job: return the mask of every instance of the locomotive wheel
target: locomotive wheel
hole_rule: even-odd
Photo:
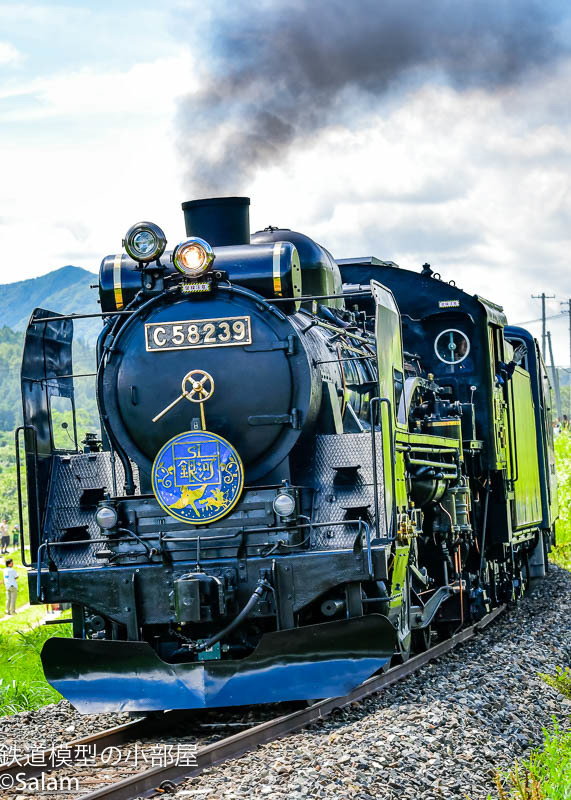
[[[430,649],[432,636],[432,628],[430,624],[424,628],[418,629],[412,631],[412,651],[417,654],[425,652]]]
[[[518,582],[518,588],[515,594],[515,602],[517,602],[525,596],[529,588],[530,582],[530,575],[529,560],[525,552],[518,561],[516,568],[516,575]]]
[[[549,574],[549,556],[548,558],[549,550],[549,546],[548,535],[545,531],[541,533],[544,557],[545,575]],[[551,535],[551,530],[549,533],[549,538]]]

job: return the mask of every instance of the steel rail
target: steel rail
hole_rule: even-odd
[[[165,791],[174,790],[177,784],[188,778],[199,774],[205,769],[242,755],[261,745],[298,731],[325,718],[333,712],[371,695],[410,675],[423,666],[450,651],[460,644],[474,637],[507,608],[505,604],[495,609],[472,626],[460,631],[421,654],[377,676],[373,676],[342,697],[330,698],[317,702],[309,707],[262,723],[243,731],[198,749],[195,766],[177,765],[159,766],[81,796],[79,800],[134,800],[141,797],[152,797],[157,791],[163,795]]]

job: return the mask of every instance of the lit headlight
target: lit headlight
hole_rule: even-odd
[[[132,226],[128,231],[123,241],[123,244],[129,256],[134,260],[141,262],[150,262],[158,259],[164,251],[167,243],[165,235],[161,228],[150,222],[139,222]]]
[[[197,237],[193,237],[182,242],[174,249],[172,258],[176,269],[185,275],[190,278],[198,278],[207,272],[210,268],[214,259],[214,254],[210,245],[203,239]]]
[[[296,505],[295,498],[290,493],[282,492],[276,496],[273,502],[273,507],[276,514],[281,517],[289,517],[294,513]]]
[[[101,529],[106,530],[112,528],[117,524],[118,516],[116,510],[108,506],[102,506],[97,511],[95,517],[97,523]]]

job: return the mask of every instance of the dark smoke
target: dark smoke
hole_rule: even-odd
[[[211,2],[209,19],[184,28],[197,30],[204,61],[211,69],[203,91],[184,98],[179,108],[178,126],[187,175],[187,188],[194,197],[212,194],[236,194],[247,189],[248,180],[262,167],[281,164],[294,144],[305,143],[333,120],[353,127],[378,108],[378,101],[390,91],[400,91],[428,80],[444,82],[460,90],[477,87],[492,91],[521,81],[530,71],[554,62],[563,53],[556,37],[556,11],[546,2],[531,0],[307,0],[300,2],[236,0],[231,4]]]

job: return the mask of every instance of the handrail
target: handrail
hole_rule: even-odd
[[[390,538],[396,530],[396,489],[395,466],[395,447],[392,410],[392,403],[389,398],[377,396],[371,399],[369,406],[372,454],[372,462],[374,489],[375,523],[377,538]],[[378,482],[376,436],[374,406],[386,403],[388,408],[391,472],[392,503],[391,516],[391,524],[389,528],[386,510],[386,499],[385,502],[385,524],[387,528],[387,537],[381,537],[379,518]],[[384,452],[383,448],[382,464],[383,468],[383,487],[386,482],[386,476]],[[379,419],[381,438],[383,433],[382,417],[379,413]]]
[[[22,487],[20,455],[20,432],[28,430],[32,432],[33,436],[34,478],[36,509],[36,518],[38,537],[40,534],[40,516],[39,497],[38,474],[38,462],[37,429],[32,425],[23,425],[17,427],[15,433],[16,479],[17,477],[17,492],[18,512],[20,532],[20,548],[22,564],[27,567],[34,566],[26,560],[25,551],[24,519],[23,508]]]
[[[126,539],[122,537],[110,536],[78,541],[42,542],[38,548],[37,573],[36,577],[37,595],[39,599],[43,599],[41,585],[43,554],[43,548],[49,556],[49,548],[64,547],[71,547],[81,544],[111,544],[120,543]],[[333,527],[351,525],[358,525],[360,535],[364,528],[367,551],[367,563],[369,575],[373,575],[372,549],[370,531],[370,527],[366,521],[360,518],[356,520],[348,520],[324,522],[311,522],[294,526],[296,528],[308,528]],[[237,532],[208,537],[207,541],[236,538],[241,535],[258,532],[266,532],[291,531],[293,527],[283,526],[243,528]],[[146,538],[159,538],[160,542],[195,543],[199,549],[200,535],[189,537],[175,537],[161,536],[158,531],[157,534],[147,534]],[[126,533],[141,544],[147,549],[147,545],[141,540],[146,536],[140,537],[128,530],[120,528],[118,530]]]
[[[519,467],[518,454],[517,437],[515,421],[515,397],[513,384],[513,380],[508,380],[511,396],[511,403],[507,416],[512,435],[510,438],[510,457],[512,476],[512,487],[519,480]],[[512,441],[513,439],[513,454],[512,451]]]

